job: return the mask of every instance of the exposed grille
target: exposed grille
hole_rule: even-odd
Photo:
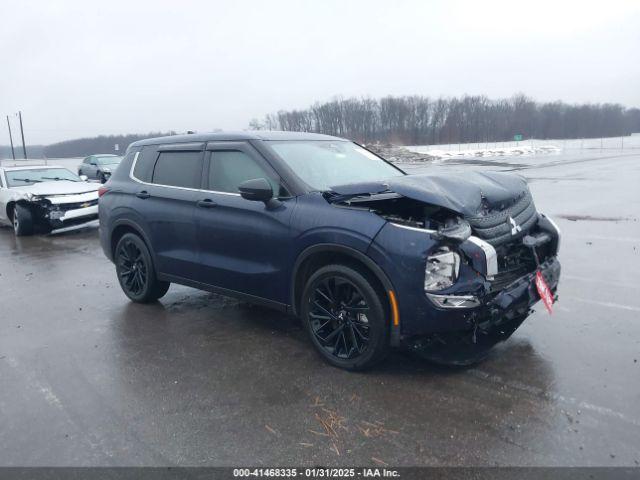
[[[492,290],[498,291],[524,276],[535,271],[537,266],[535,257],[532,248],[525,246],[519,238],[518,240],[508,243],[496,248],[498,260],[498,273],[492,282]],[[548,259],[550,255],[551,244],[547,242],[535,248],[539,262],[542,263]],[[535,235],[538,229],[535,227],[528,232]]]
[[[531,195],[528,190],[514,205],[498,212],[482,216],[470,217],[466,218],[472,228],[474,235],[486,241],[495,247],[521,239],[533,227],[537,220],[537,212]],[[515,233],[512,231],[516,229]]]
[[[64,203],[58,204],[58,208],[62,211],[66,211],[79,209],[88,207],[98,205],[98,198],[93,200],[89,200],[84,202]]]
[[[514,244],[504,248],[498,254],[498,273],[494,278],[492,285],[492,290],[500,290],[520,278],[534,271],[536,267],[535,258],[531,249],[518,241]]]

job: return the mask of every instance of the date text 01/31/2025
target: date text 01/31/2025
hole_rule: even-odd
[[[363,468],[359,469],[353,468],[307,468],[303,469],[291,468],[256,468],[254,469],[244,468],[233,469],[233,477],[287,477],[291,478],[299,476],[303,478],[354,478],[358,477],[369,478],[396,478],[400,476],[398,470],[383,468]]]

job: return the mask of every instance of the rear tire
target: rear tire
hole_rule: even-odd
[[[26,236],[33,235],[34,231],[34,226],[33,217],[31,212],[28,207],[18,204],[16,204],[14,208],[13,217],[13,224],[14,232],[16,236]]]
[[[376,290],[374,281],[369,273],[344,265],[335,264],[323,267],[316,271],[308,280],[301,299],[301,318],[315,348],[325,360],[334,366],[353,371],[367,369],[379,362],[385,357],[389,349],[389,324],[385,297]]]
[[[115,250],[114,259],[118,280],[123,291],[132,301],[139,303],[149,303],[157,300],[166,294],[170,286],[169,282],[158,280],[149,250],[144,242],[138,235],[127,233],[119,240]]]

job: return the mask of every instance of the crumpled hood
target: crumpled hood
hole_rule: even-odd
[[[349,184],[332,187],[332,191],[339,195],[351,196],[392,192],[409,198],[445,208],[466,216],[475,216],[487,210],[502,210],[512,205],[528,191],[526,180],[518,175],[496,172],[469,171],[465,172],[432,173],[394,177],[388,180],[379,182],[368,182]]]
[[[78,194],[91,192],[95,192],[100,188],[100,184],[95,184],[84,182],[76,182],[64,180],[53,181],[38,183],[32,185],[16,187],[11,188],[12,191],[39,196],[64,195],[69,194]]]

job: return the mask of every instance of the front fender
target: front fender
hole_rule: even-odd
[[[432,237],[433,231],[387,223],[375,238],[366,253],[388,276],[396,291],[403,335],[418,331],[430,330],[435,331],[442,328],[442,323],[448,312],[439,311],[427,297],[424,290],[425,268],[427,258],[434,250],[442,245],[444,241]],[[452,248],[465,257],[458,280],[454,285],[442,291],[443,294],[485,294],[487,287],[486,277],[487,263],[485,252],[473,241],[467,240],[458,244],[449,244]]]

